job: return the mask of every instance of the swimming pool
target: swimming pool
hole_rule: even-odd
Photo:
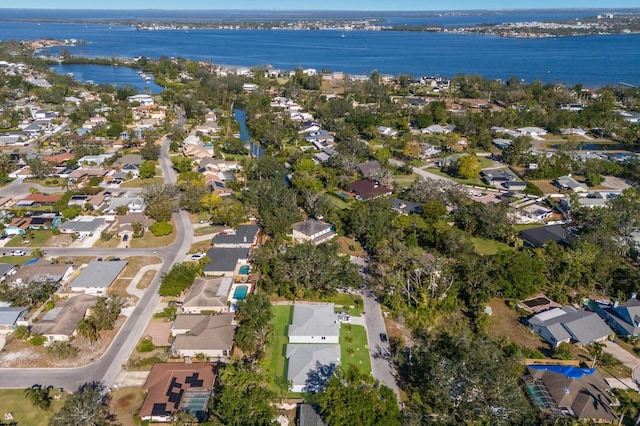
[[[241,265],[239,269],[239,274],[242,275],[249,275],[250,270],[250,266],[248,265]]]
[[[241,285],[235,288],[233,295],[233,299],[240,300],[241,300],[245,299],[249,289],[249,287],[245,285]]]

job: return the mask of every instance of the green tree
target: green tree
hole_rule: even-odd
[[[255,370],[249,365],[238,363],[232,363],[223,368],[219,374],[218,385],[210,401],[210,417],[209,421],[215,425],[236,426],[252,425],[257,426],[266,426],[271,424],[277,412],[275,407],[276,397],[271,386],[271,379],[266,372]]]
[[[31,387],[24,390],[25,397],[32,403],[34,407],[44,410],[49,410],[52,400],[50,393],[50,389],[43,387],[39,385],[35,385]]]
[[[192,285],[197,273],[196,265],[190,262],[181,262],[173,265],[171,269],[162,276],[159,291],[160,296],[179,296],[181,293]]]
[[[21,326],[17,326],[13,333],[13,335],[16,339],[21,340],[27,340],[30,336],[30,331],[28,327],[24,325],[19,325]]]
[[[482,168],[481,163],[475,155],[466,155],[458,158],[455,163],[454,168],[456,175],[462,178],[469,179],[477,176],[480,172]]]
[[[52,417],[49,423],[50,426],[76,426],[80,425],[103,426],[114,426],[118,425],[115,415],[109,413],[109,396],[104,394],[104,385],[99,382],[84,383],[76,392],[66,399],[64,404],[60,410]]]
[[[163,222],[168,222],[171,218],[173,210],[178,207],[179,191],[174,185],[159,184],[161,185],[150,185],[145,188],[142,194],[146,204],[145,213],[156,221]]]
[[[179,156],[175,156],[171,158],[173,165],[174,168],[180,173],[182,173],[187,172],[192,170],[192,160],[187,157]]]
[[[270,321],[272,317],[271,304],[269,299],[266,295],[260,294],[250,294],[242,301],[238,303],[237,313],[238,321],[238,327],[236,331],[236,344],[243,352],[256,354],[256,359],[263,350],[271,335],[271,330]]]
[[[382,385],[370,376],[362,373],[353,366],[346,371],[338,366],[327,382],[325,389],[319,396],[320,407],[322,416],[329,426],[372,426],[379,425],[392,426],[401,424],[401,417],[396,397],[392,390]]]
[[[155,161],[149,160],[147,160],[140,166],[139,173],[140,178],[145,179],[151,178],[155,177],[156,173],[156,166]]]
[[[53,173],[53,166],[45,161],[40,157],[36,157],[26,161],[27,165],[28,165],[31,172],[31,176],[37,179],[44,179]]]
[[[153,235],[157,237],[171,234],[172,230],[173,232],[173,227],[170,223],[166,222],[156,222],[150,226],[149,229],[153,234]]]
[[[159,159],[161,148],[158,144],[151,142],[147,142],[140,150],[140,154],[144,160],[156,161]]]

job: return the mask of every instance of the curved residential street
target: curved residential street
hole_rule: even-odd
[[[177,233],[176,240],[170,246],[154,249],[126,249],[126,255],[122,249],[77,248],[43,248],[48,256],[95,256],[100,257],[115,256],[147,256],[152,254],[162,259],[163,264],[150,285],[103,356],[91,364],[76,368],[34,368],[0,369],[0,388],[26,388],[35,384],[50,385],[74,391],[83,383],[91,381],[103,381],[108,388],[113,385],[117,377],[136,345],[160,300],[158,290],[161,275],[169,269],[173,263],[180,260],[191,247],[193,236],[190,220],[186,212],[182,211],[173,215]],[[166,183],[175,183],[176,177],[168,155],[169,140],[165,139],[162,144],[162,152],[160,163]]]

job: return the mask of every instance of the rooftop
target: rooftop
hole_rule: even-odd
[[[91,261],[81,272],[79,276],[70,283],[70,288],[88,288],[105,289],[111,285],[128,263],[127,261]]]

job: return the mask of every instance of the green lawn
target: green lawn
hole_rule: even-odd
[[[493,255],[501,251],[511,250],[512,248],[508,245],[504,243],[492,240],[485,239],[481,238],[472,238],[471,240],[473,243],[475,248],[475,252],[480,255]]]
[[[4,420],[5,413],[11,413],[13,417],[15,424],[19,425],[40,426],[46,426],[53,414],[61,407],[66,396],[66,393],[61,393],[57,390],[52,390],[52,395],[61,395],[60,399],[52,401],[52,406],[50,410],[46,411],[35,407],[25,398],[23,389],[2,389],[0,392],[0,421]]]
[[[353,366],[357,367],[362,373],[369,375],[371,370],[369,351],[367,347],[367,337],[365,327],[358,325],[345,324],[343,323],[340,330],[341,364],[342,368],[346,370]]]
[[[542,223],[530,223],[528,224],[514,224],[513,226],[516,232],[518,232],[526,230],[540,227],[545,225]]]
[[[0,263],[8,263],[10,264],[21,265],[28,261],[33,259],[32,257],[28,256],[0,256]],[[8,254],[8,251],[3,252]]]
[[[156,184],[160,184],[164,183],[164,178],[159,176],[154,177],[146,179],[135,178],[121,184],[119,188],[140,188],[144,187],[148,185]]]
[[[18,235],[13,238],[6,243],[4,247],[20,247],[24,246],[29,247],[42,247],[51,237],[53,235],[51,230],[28,230],[25,235]],[[29,244],[24,242],[29,241]]]
[[[287,332],[287,327],[290,323],[293,310],[293,306],[285,305],[287,306],[272,306],[273,318],[271,322],[273,329],[272,339],[267,348],[265,360],[268,360],[268,366],[276,382],[280,381],[285,377],[286,345],[288,343]]]
[[[408,175],[401,174],[395,175],[395,181],[396,185],[402,188],[406,188],[410,187],[413,183],[419,176],[419,175],[415,173],[412,173]]]

